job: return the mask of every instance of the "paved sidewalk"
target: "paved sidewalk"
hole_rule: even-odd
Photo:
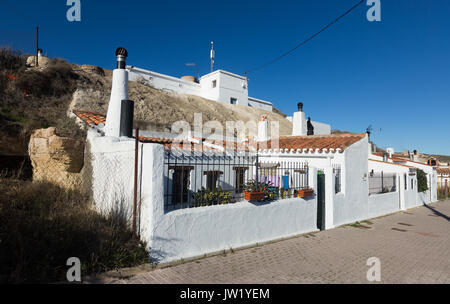
[[[368,257],[378,257],[381,261],[381,283],[450,283],[450,201],[444,201],[379,218],[361,224],[371,229],[348,226],[339,227],[332,230],[301,236],[287,240],[222,255],[215,256],[171,267],[140,273],[127,279],[106,278],[102,283],[186,283],[191,284],[208,283],[367,283],[366,274],[369,268],[366,264]]]

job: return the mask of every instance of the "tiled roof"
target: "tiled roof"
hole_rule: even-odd
[[[366,137],[367,133],[346,133],[344,134],[318,135],[308,136],[283,136],[278,139],[278,147],[276,147],[276,139],[271,141],[259,143],[259,150],[270,149],[281,149],[281,151],[303,151],[304,149],[322,152],[327,151],[337,152],[339,148],[341,153],[346,149],[355,143]]]
[[[146,143],[155,143],[164,145],[165,150],[176,149],[198,152],[223,152],[223,148],[234,151],[242,151],[249,152],[249,148],[247,144],[228,141],[203,139],[199,138],[193,138],[201,141],[196,143],[187,139],[183,141],[179,139],[160,137],[148,137],[140,136],[139,141]],[[106,118],[103,114],[95,112],[77,110],[73,110],[73,113],[82,120],[90,127],[97,126],[100,124],[106,124]]]
[[[88,125],[91,126],[92,123],[96,126],[97,126],[102,123],[103,124],[107,123],[106,122],[106,116],[102,114],[94,112],[75,110],[73,110],[73,113],[82,120]]]
[[[343,134],[305,136],[283,136],[278,139],[279,146],[274,148],[278,148],[283,150],[294,150],[294,151],[306,149],[318,150],[321,152],[325,150],[335,152],[339,149],[341,153],[347,148],[365,137],[367,133],[345,133]],[[187,144],[185,143],[189,141],[187,138],[184,143],[178,139],[154,137],[141,137],[140,135],[139,140],[146,143],[154,143],[163,144],[166,150],[173,148],[185,150],[196,151],[221,152],[225,149],[235,151],[249,152],[253,150],[257,147],[260,149],[264,148],[272,149],[272,141],[265,142],[257,144],[253,141],[245,142],[238,142],[192,137],[199,142],[197,143],[193,141]],[[99,113],[86,111],[75,110],[72,112],[89,126],[103,124],[107,123],[105,115]]]

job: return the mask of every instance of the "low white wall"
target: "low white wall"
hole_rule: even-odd
[[[419,205],[428,204],[432,202],[432,198],[430,198],[430,191],[428,190],[424,192],[419,192],[417,196],[417,204]]]
[[[391,192],[393,193],[388,193],[369,196],[368,201],[368,218],[372,218],[396,212],[400,210],[399,192]]]
[[[417,198],[418,195],[416,190],[406,190],[405,193],[405,208],[408,209],[416,207],[421,205],[419,202],[419,200]]]
[[[297,198],[266,203],[254,204],[247,202],[240,202],[235,204],[178,210],[167,213],[156,219],[151,238],[151,256],[158,262],[167,262],[232,248],[236,248],[317,230],[317,202],[315,198],[308,200]]]

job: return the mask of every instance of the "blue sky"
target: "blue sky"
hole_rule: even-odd
[[[426,153],[450,154],[450,0],[381,0],[382,22],[367,22],[366,15],[369,6],[363,5],[306,45],[273,65],[249,74],[251,96],[271,101],[286,114],[293,113],[299,100],[305,104],[304,110],[313,120],[330,123],[334,129],[363,133],[370,124],[374,127],[373,140],[381,147],[393,147],[398,151],[417,149]],[[188,62],[196,62],[202,75],[209,71],[209,55],[210,41],[214,40],[216,48],[216,67],[243,75],[245,71],[277,57],[311,35],[352,6],[358,0],[338,0],[216,1],[117,1],[81,0],[81,22],[69,23],[66,18],[66,0],[28,1],[0,0],[0,42],[30,52],[34,49],[34,29],[37,24],[40,28],[40,45],[49,56],[61,57],[75,63],[98,65],[107,68],[114,68],[114,51],[117,46],[125,46],[129,52],[129,64],[178,77],[194,73],[193,68],[184,66]]]

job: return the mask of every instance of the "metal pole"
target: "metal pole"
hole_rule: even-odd
[[[132,238],[135,239],[136,237],[136,227],[137,207],[137,197],[138,177],[138,159],[139,139],[139,128],[136,129],[135,140],[135,162],[134,183],[134,189],[133,210],[133,221]]]
[[[36,27],[36,54],[35,67],[38,67],[39,65],[38,53],[39,45],[39,27]]]

